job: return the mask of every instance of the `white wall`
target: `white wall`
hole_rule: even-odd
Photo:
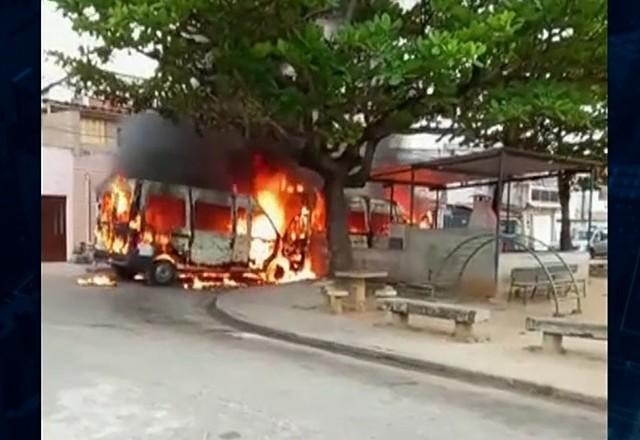
[[[96,188],[110,175],[114,168],[114,154],[110,152],[95,152],[80,155],[75,158],[73,175],[74,189],[74,244],[78,244],[82,242],[90,243],[94,241],[94,232],[96,224],[97,209],[96,202],[97,199]]]
[[[72,149],[64,148],[41,146],[41,195],[49,195],[66,196],[66,235],[67,259],[71,257],[73,249],[73,219],[74,215],[73,210],[73,194],[74,158]]]
[[[584,220],[588,218],[590,191],[574,191],[571,193],[570,204],[570,215],[573,220],[579,220],[583,216]],[[597,217],[599,219],[606,220],[608,209],[608,201],[606,197],[606,192],[600,193],[602,192],[598,190],[593,191],[592,206],[593,217]]]

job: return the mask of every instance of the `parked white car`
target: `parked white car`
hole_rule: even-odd
[[[584,252],[588,251],[589,245],[589,235],[586,229],[577,229],[572,231],[572,244],[579,250]]]
[[[606,253],[607,229],[597,227],[592,229],[591,235],[586,229],[577,229],[572,232],[572,242],[575,247],[581,251],[591,253],[593,247],[597,248],[595,253],[602,256],[602,248],[604,244],[604,255]]]
[[[608,253],[608,231],[603,229],[595,231],[589,242],[589,246],[588,250],[592,258],[602,256],[606,257]]]

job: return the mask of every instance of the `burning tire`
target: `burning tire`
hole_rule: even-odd
[[[151,267],[150,272],[148,278],[149,282],[154,285],[165,286],[171,285],[175,281],[177,274],[177,270],[175,266],[172,262],[164,260],[156,261]]]
[[[275,283],[281,280],[284,276],[286,272],[281,262],[276,261],[272,261],[269,265],[266,271],[266,278],[267,282],[271,283]]]

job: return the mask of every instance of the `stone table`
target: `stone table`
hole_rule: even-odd
[[[354,307],[356,311],[365,311],[366,293],[366,281],[369,279],[385,279],[389,274],[385,271],[352,270],[348,271],[338,271],[334,274],[335,278],[346,283],[349,287],[350,296],[353,302]]]

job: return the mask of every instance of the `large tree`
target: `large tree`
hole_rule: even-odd
[[[512,41],[514,58],[509,71],[503,71],[502,79],[488,88],[475,90],[460,101],[457,120],[464,143],[488,147],[500,145],[569,157],[606,161],[607,153],[607,137],[606,0],[540,0],[523,2],[510,2],[516,16],[528,18],[517,30]],[[569,172],[558,175],[559,200],[561,207],[561,227],[560,246],[562,250],[571,249],[569,199],[577,177]]]
[[[138,110],[153,109],[170,116],[187,116],[204,127],[233,127],[248,137],[268,137],[278,141],[283,151],[324,178],[328,214],[327,223],[332,269],[349,267],[352,261],[343,188],[365,184],[379,140],[393,133],[401,133],[406,129],[430,130],[442,120],[454,118],[461,103],[503,81],[519,63],[513,39],[529,18],[518,15],[524,1],[435,0],[418,2],[412,9],[404,10],[391,0],[378,0],[342,3],[330,0],[229,1],[225,0],[54,0],[77,32],[93,37],[98,45],[84,50],[76,58],[57,54],[79,89]],[[158,62],[152,78],[131,82],[101,68],[118,50],[137,52]]]

